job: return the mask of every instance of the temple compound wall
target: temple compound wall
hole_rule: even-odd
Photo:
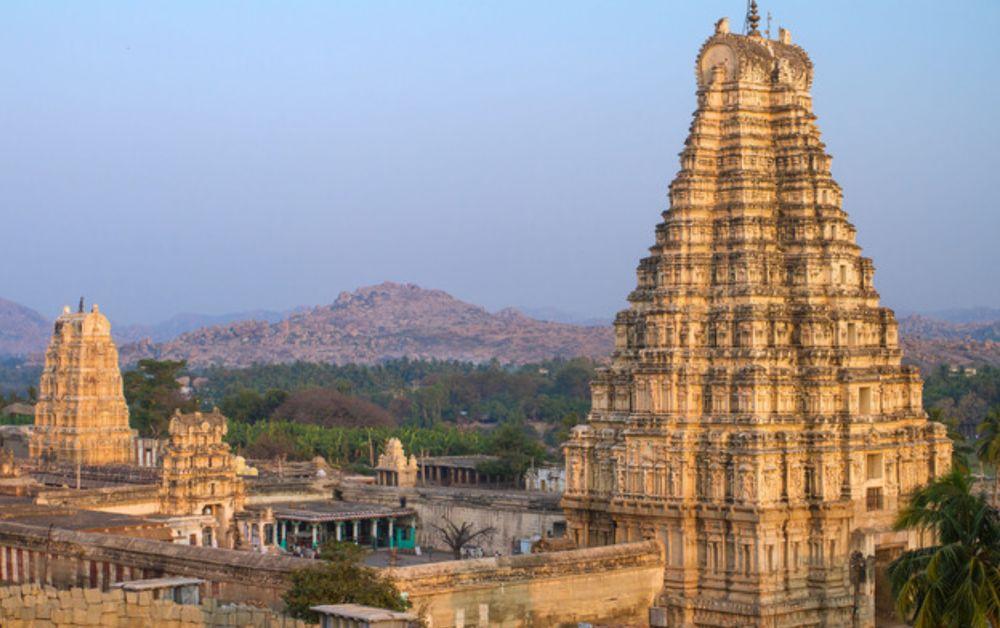
[[[155,599],[150,591],[128,592],[118,589],[109,591],[93,588],[75,588],[63,590],[34,584],[0,587],[0,626],[7,628],[34,628],[70,626],[81,628],[130,628],[136,626],[155,626],[159,628],[200,628],[222,626],[266,626],[270,628],[313,628],[319,625],[295,619],[268,609],[237,605],[219,605],[216,600],[209,599],[198,605],[177,603],[167,599]]]
[[[471,523],[478,529],[493,527],[496,531],[492,538],[477,539],[477,544],[487,554],[495,553],[510,554],[515,541],[537,535],[543,537],[561,534],[565,525],[565,516],[559,505],[559,495],[537,492],[437,487],[415,487],[407,488],[342,482],[337,490],[344,500],[379,504],[389,506],[399,506],[403,504],[417,513],[419,523],[416,533],[416,542],[423,548],[431,547],[445,549],[438,536],[434,526],[443,526],[446,518],[457,525],[467,522]]]
[[[153,515],[159,512],[159,487],[155,485],[126,485],[86,489],[53,489],[40,491],[35,498],[35,503],[42,505],[60,506],[137,516]]]
[[[751,3],[747,34],[733,34],[724,18],[702,47],[695,65],[698,104],[652,247],[639,264],[628,308],[616,315],[614,360],[592,383],[592,410],[585,425],[575,427],[565,447],[567,482],[563,500],[570,534],[579,545],[594,546],[656,538],[667,548],[662,592],[650,617],[655,626],[873,626],[876,564],[928,540],[892,531],[892,521],[911,493],[949,469],[952,448],[943,425],[929,421],[922,407],[922,384],[917,368],[902,365],[896,317],[878,301],[872,260],[862,256],[817,126],[810,93],[814,64],[784,28],[774,40],[760,34],[755,3]]]
[[[289,572],[316,564],[310,560],[207,547],[197,547],[107,534],[76,532],[0,521],[0,582],[11,584],[37,583],[63,589],[74,587],[105,589],[115,582],[172,576],[200,578],[206,581],[204,596],[214,598],[221,602],[264,604],[276,609],[282,608],[281,595],[287,587]]]
[[[543,627],[576,624],[580,622],[601,622],[630,625],[645,625],[648,609],[661,586],[663,567],[662,548],[656,541],[581,550],[446,562],[390,569],[389,574],[430,628],[448,628],[462,626]]]
[[[89,313],[84,313],[82,299],[79,311],[73,314],[67,306],[55,322],[53,335],[46,353],[45,364],[39,383],[38,402],[35,407],[35,424],[29,444],[30,456],[34,460],[75,464],[130,464],[133,460],[133,440],[136,434],[130,428],[116,348],[111,336],[109,320],[94,305]]]
[[[413,602],[415,611],[423,613],[432,628],[467,625],[542,626],[598,620],[641,623],[661,584],[663,568],[662,548],[656,541],[571,551],[435,563],[387,570],[389,575]],[[0,522],[0,583],[47,586],[62,590],[75,588],[107,591],[111,583],[173,576],[205,579],[201,596],[222,603],[252,603],[282,610],[281,594],[287,589],[290,572],[316,564],[311,560],[205,547],[194,547],[98,533],[85,533]]]

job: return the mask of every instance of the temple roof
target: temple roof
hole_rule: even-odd
[[[409,508],[391,507],[374,504],[326,500],[295,502],[268,504],[276,519],[294,520],[317,523],[321,522],[342,521],[388,517],[412,516],[416,514],[414,510]]]

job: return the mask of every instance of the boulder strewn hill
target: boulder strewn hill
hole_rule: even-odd
[[[147,325],[137,324],[114,327],[112,332],[117,343],[122,344],[141,341],[147,338],[153,342],[165,342],[175,338],[187,332],[210,326],[224,325],[233,322],[249,320],[259,320],[273,323],[283,319],[288,313],[268,310],[254,310],[245,312],[237,312],[218,315],[209,315],[193,313],[181,313],[159,323]]]
[[[17,303],[0,298],[0,356],[25,356],[43,353],[48,343],[52,331],[50,322],[36,311]]]
[[[961,366],[987,364],[1000,364],[1000,320],[994,320],[958,323],[917,315],[900,318],[900,336],[906,362],[917,365],[926,370],[942,363]]]
[[[341,294],[333,304],[304,310],[279,322],[245,321],[194,330],[165,343],[141,342],[121,347],[122,361],[128,363],[142,358],[185,359],[192,365],[247,366],[256,363],[276,363],[297,361],[369,364],[392,358],[436,359],[481,362],[496,359],[504,363],[528,363],[558,357],[588,356],[598,358],[610,355],[614,344],[611,329],[538,321],[510,308],[493,314],[483,308],[459,300],[442,291],[425,289],[409,284],[385,283]]]

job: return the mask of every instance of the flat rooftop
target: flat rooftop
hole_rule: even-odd
[[[470,469],[475,469],[480,463],[498,460],[498,456],[478,454],[476,455],[452,456],[425,457],[418,459],[418,464],[422,465],[441,466]]]
[[[330,616],[367,622],[398,620],[415,621],[419,618],[413,613],[396,612],[386,609],[363,606],[355,604],[338,604],[334,605],[325,605],[310,607],[313,611]]]
[[[100,532],[113,532],[127,529],[135,531],[142,529],[147,531],[142,537],[170,540],[170,531],[160,523],[145,518],[126,514],[79,509],[75,508],[35,504],[30,497],[0,496],[0,521],[42,527],[50,527],[73,531]]]
[[[112,588],[120,588],[127,591],[140,591],[153,590],[183,586],[194,586],[201,585],[207,581],[199,578],[177,577],[164,577],[160,578],[146,579],[114,583],[109,586]]]
[[[392,507],[375,504],[329,500],[319,500],[315,501],[289,502],[255,506],[247,509],[263,510],[268,507],[272,509],[275,518],[314,522],[346,521],[348,520],[411,516],[416,514],[413,509],[401,507]]]

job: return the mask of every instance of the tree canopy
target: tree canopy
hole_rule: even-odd
[[[144,435],[162,437],[166,434],[171,415],[178,409],[184,412],[190,412],[198,409],[198,400],[182,395],[182,388],[177,380],[187,365],[184,361],[141,360],[135,369],[128,371],[124,374],[124,392],[129,408],[131,426]]]
[[[895,523],[896,530],[917,529],[933,532],[937,540],[935,545],[906,552],[890,564],[889,571],[898,614],[917,628],[938,628],[942,626],[960,626],[974,628],[1000,627],[1000,519],[996,510],[990,506],[984,496],[973,492],[973,479],[965,472],[956,468],[915,493],[910,502],[899,514]]]
[[[294,617],[315,622],[320,618],[309,609],[316,605],[351,603],[399,611],[406,611],[410,604],[403,598],[393,582],[375,569],[366,566],[361,563],[365,551],[353,544],[331,541],[321,547],[317,564],[291,573],[291,585],[283,596],[288,612]]]

